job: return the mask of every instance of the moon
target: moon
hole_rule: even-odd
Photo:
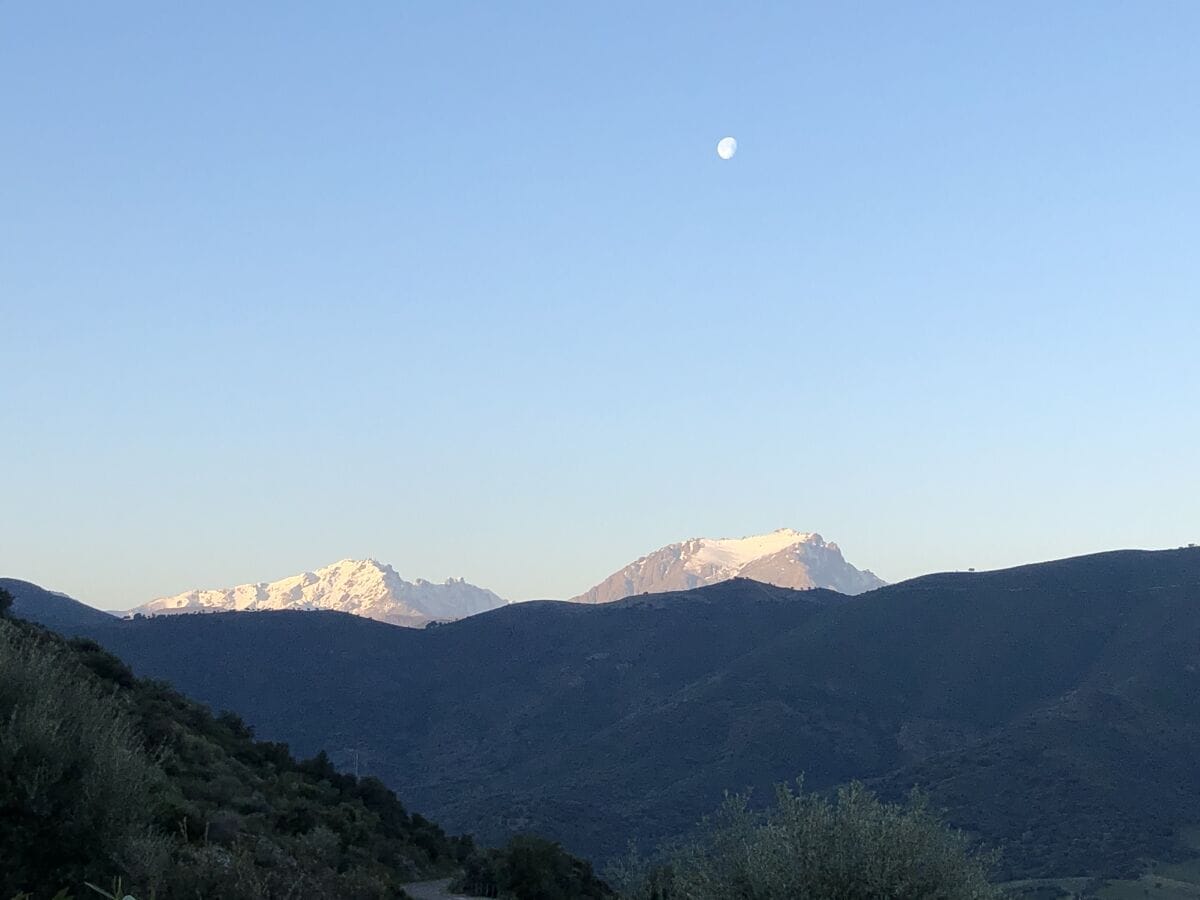
[[[721,139],[717,145],[717,155],[723,160],[730,160],[735,154],[737,150],[737,141],[733,136],[728,136]]]

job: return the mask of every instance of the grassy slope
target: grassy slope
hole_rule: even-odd
[[[57,780],[26,800],[26,786],[34,782],[21,774],[70,751],[54,743],[55,734],[72,723],[25,729],[44,738],[8,748],[16,767],[0,787],[0,803],[11,824],[30,816],[47,833],[30,847],[54,850],[40,862],[26,854],[9,860],[10,869],[25,871],[24,883],[4,887],[47,890],[86,878],[104,883],[118,873],[166,893],[182,885],[205,896],[264,898],[299,890],[302,897],[349,890],[361,897],[400,896],[401,882],[451,871],[471,849],[469,842],[448,838],[441,829],[419,816],[409,814],[380,782],[339,774],[323,756],[301,763],[283,745],[254,740],[250,731],[235,715],[216,715],[161,683],[135,679],[122,663],[85,638],[68,641],[33,624],[0,618],[2,665],[44,664],[58,694],[79,695],[70,707],[132,723],[135,755],[138,743],[155,772],[153,793],[139,799],[137,812],[154,832],[152,840],[140,840],[137,863],[111,856],[109,849],[67,846],[76,839],[45,810],[73,808],[75,768],[62,769]],[[59,707],[37,700],[36,684],[26,691],[2,697],[6,716],[37,703],[51,717]],[[116,807],[95,813],[107,819],[128,817],[131,811]]]

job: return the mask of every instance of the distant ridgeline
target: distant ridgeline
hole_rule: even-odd
[[[166,679],[193,698],[240,714],[267,738],[286,741],[302,754],[353,745],[384,782],[447,827],[491,842],[531,830],[599,861],[623,853],[631,836],[644,847],[688,829],[726,789],[768,795],[771,785],[804,774],[809,788],[823,790],[859,777],[891,799],[921,784],[953,824],[1003,852],[1000,874],[1005,878],[1128,874],[1148,859],[1168,860],[1191,853],[1181,838],[1200,821],[1200,549],[1121,551],[994,572],[932,575],[851,597],[823,590],[792,591],[740,578],[695,590],[594,604],[544,602],[512,605],[430,630],[402,629],[337,613],[236,614],[80,623],[79,628],[128,662],[139,674]]]
[[[455,620],[504,606],[506,601],[491,591],[454,578],[439,584],[420,579],[406,581],[390,566],[372,559],[345,559],[328,566],[271,582],[249,583],[226,588],[192,590],[151,601],[129,610],[129,614],[158,615],[279,610],[324,610],[350,613],[395,625],[420,628],[430,622]],[[574,600],[581,602],[609,602],[637,594],[689,589],[741,576],[783,587],[823,587],[854,595],[885,584],[869,571],[856,569],[844,559],[838,546],[815,534],[784,528],[767,534],[738,538],[697,538],[665,546],[627,565]]]

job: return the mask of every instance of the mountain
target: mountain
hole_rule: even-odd
[[[1200,549],[1155,552],[1121,551],[994,572],[936,574],[851,597],[820,589],[795,591],[739,578],[692,590],[592,605],[544,601],[505,607],[427,630],[400,629],[332,612],[170,617],[108,623],[90,633],[143,675],[167,680],[198,700],[242,714],[264,738],[286,740],[305,755],[325,746],[358,747],[367,768],[452,830],[469,830],[488,841],[530,829],[598,859],[623,852],[630,836],[643,847],[689,828],[726,789],[764,791],[803,772],[809,789],[822,790],[858,777],[891,798],[922,784],[952,824],[1004,851],[1001,874],[1009,878],[1118,874],[1184,853],[1181,838],[1200,821],[1200,649]]]
[[[666,546],[631,563],[588,591],[573,598],[575,602],[606,603],[636,594],[686,590],[738,577],[748,578],[782,587],[799,588],[827,588],[853,596],[882,586],[886,583],[868,570],[859,570],[845,561],[838,546],[824,541],[821,535],[782,528],[768,534],[732,539],[697,538]]]
[[[432,620],[458,619],[501,606],[505,601],[494,593],[459,579],[450,579],[440,585],[419,579],[414,582],[405,581],[389,566],[373,560],[351,560],[347,559],[320,569],[268,583],[247,584],[225,589],[194,590],[151,601],[130,611],[134,614],[157,615],[198,612],[281,610],[333,610],[402,626],[420,626]]]
[[[64,594],[47,590],[29,582],[8,578],[0,578],[0,587],[8,590],[14,596],[12,615],[44,626],[65,635],[74,635],[80,633],[88,627],[103,626],[114,621],[114,616],[80,602]]]

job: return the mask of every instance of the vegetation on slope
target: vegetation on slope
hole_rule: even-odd
[[[795,900],[801,898],[852,900],[998,900],[1002,893],[987,880],[995,856],[979,854],[961,832],[947,830],[922,795],[913,794],[907,804],[884,804],[860,784],[852,782],[830,798],[778,785],[772,806],[762,811],[752,811],[746,795],[729,796],[713,817],[704,820],[691,838],[661,850],[654,860],[642,860],[635,852],[605,873],[619,894],[595,877],[589,865],[568,855],[555,843],[527,835],[515,836],[503,848],[473,853],[451,888],[474,896],[511,900],[605,900],[619,895],[624,900]]]
[[[230,713],[217,716],[159,683],[136,680],[123,664],[87,639],[68,642],[31,624],[0,617],[0,844],[0,888],[48,897],[64,887],[80,890],[85,881],[106,885],[117,877],[138,896],[218,897],[230,900],[288,897],[402,897],[403,881],[453,871],[473,850],[470,840],[449,838],[436,825],[408,812],[380,781],[339,774],[324,755],[300,763],[281,744],[254,741],[250,729]]]
[[[921,795],[914,794],[907,804],[885,804],[856,782],[838,790],[833,800],[784,785],[777,786],[773,803],[763,811],[751,811],[747,795],[730,795],[714,816],[705,820],[695,836],[647,863],[634,855],[610,872],[611,881],[620,885],[625,900],[793,900],[797,898],[836,898],[858,900],[887,897],[893,900],[993,900],[1002,896],[986,877],[995,857],[975,853],[962,833],[947,830]]]
[[[606,884],[595,876],[590,864],[567,853],[556,843],[531,835],[516,835],[501,848],[478,851],[466,860],[463,873],[450,885],[454,891],[487,898],[515,898],[519,900],[604,900],[615,896]]]

